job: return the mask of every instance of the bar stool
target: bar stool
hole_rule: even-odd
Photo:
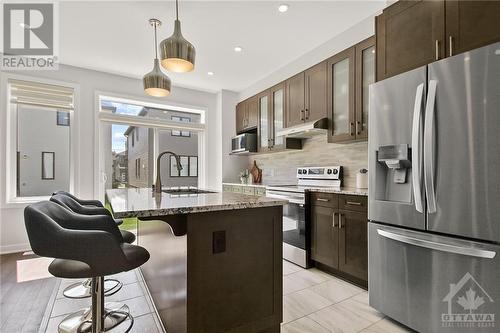
[[[25,224],[32,249],[34,253],[40,256],[55,258],[49,266],[49,272],[56,277],[65,278],[92,278],[92,308],[83,309],[67,316],[59,325],[58,333],[100,333],[111,329],[119,325],[129,318],[130,324],[124,333],[129,332],[133,325],[133,319],[127,305],[119,303],[104,303],[104,276],[127,271],[137,268],[149,260],[150,255],[143,247],[122,243],[122,238],[115,223],[110,223],[110,217],[101,215],[89,216],[76,214],[53,202],[43,201],[26,207],[24,212]]]
[[[81,199],[66,191],[57,191],[52,194],[55,195],[63,195],[69,197],[75,201],[81,206],[86,206],[90,208],[94,208],[96,207],[105,209],[103,204],[99,200],[87,199]],[[123,219],[115,219],[116,223],[120,226],[123,222]],[[107,209],[105,213],[111,215]],[[99,210],[94,210],[95,212],[99,212]],[[90,213],[93,210],[89,210]],[[95,214],[91,214],[89,215],[93,215]]]
[[[61,193],[52,196],[50,200],[75,213],[85,215],[103,215],[111,217],[110,213],[106,208],[95,206],[83,206],[77,200],[73,199],[74,196]],[[63,295],[68,298],[84,298],[91,297],[92,292],[91,279],[86,280],[69,285],[63,292]],[[104,283],[104,288],[106,296],[110,296],[119,291],[122,287],[122,283],[115,279],[106,279]],[[124,242],[129,243],[129,244],[134,242],[136,238],[134,234],[125,230],[119,230],[122,236]]]

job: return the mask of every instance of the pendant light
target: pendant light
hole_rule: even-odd
[[[176,0],[176,17],[173,35],[162,41],[160,45],[161,57],[162,61],[160,62],[165,69],[175,72],[188,72],[194,69],[196,51],[194,46],[182,36],[181,29],[181,24],[178,17],[178,0]]]
[[[154,42],[155,54],[154,65],[152,71],[148,73],[143,77],[143,81],[144,89],[145,93],[151,96],[158,97],[165,97],[169,95],[171,90],[171,81],[168,76],[163,73],[160,68],[159,63],[157,47],[157,28],[161,25],[161,21],[153,18],[149,20],[150,25],[154,27]]]

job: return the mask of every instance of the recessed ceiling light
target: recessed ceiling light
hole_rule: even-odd
[[[210,71],[206,73],[208,74],[206,75],[213,76],[214,74],[214,72]]]
[[[242,48],[238,46],[236,46],[235,48],[234,46],[234,51],[237,52],[241,52],[242,50]]]
[[[278,8],[279,12],[283,13],[287,11],[288,11],[289,7],[289,5],[285,4],[280,4]]]

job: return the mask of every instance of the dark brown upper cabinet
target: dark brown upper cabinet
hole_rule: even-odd
[[[305,76],[303,71],[285,81],[286,110],[285,123],[285,127],[289,127],[303,123],[305,120],[305,107],[304,94],[305,96],[304,87],[304,78]]]
[[[500,40],[500,1],[445,1],[446,35],[446,55],[450,56],[493,43]]]
[[[253,129],[257,128],[258,118],[258,99],[256,95],[250,98],[237,104],[236,109],[236,133],[241,133]]]
[[[285,97],[285,83],[283,82],[257,95],[258,105],[259,110],[258,115],[258,128],[259,152],[274,151],[279,151],[287,149],[302,149],[302,143],[300,139],[290,138],[285,138],[276,134],[284,128],[286,108]]]
[[[300,73],[285,81],[286,97],[286,109],[285,126],[289,127],[309,121],[317,120],[327,116],[327,69],[326,60]]]
[[[500,40],[500,1],[451,1],[439,0],[427,1],[421,0],[419,1],[399,1],[388,7],[376,18],[377,82],[384,79],[453,55],[489,44]]]
[[[381,15],[376,17],[377,73],[377,80],[382,80],[386,78],[424,65],[444,57],[445,50],[444,39],[444,1],[422,1],[399,1],[385,9]]]
[[[327,62],[323,61],[305,71],[305,109],[304,113],[305,121],[312,121],[327,117]]]
[[[350,48],[341,52],[330,58],[327,62],[328,73],[327,90],[327,105],[329,122],[328,141],[333,143],[367,139],[368,127],[368,88],[369,84],[373,83],[375,78],[375,55],[374,38],[371,37]]]

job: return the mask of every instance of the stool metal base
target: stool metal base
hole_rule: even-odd
[[[92,313],[91,308],[85,308],[69,315],[59,324],[58,331],[60,333],[85,333],[92,332]],[[128,306],[122,303],[114,302],[105,303],[104,312],[104,327],[103,331],[107,331],[117,326],[130,317],[131,324],[125,332],[129,331],[133,323],[133,318],[130,314]]]
[[[75,283],[70,285],[64,289],[63,294],[66,298],[77,299],[87,298],[91,297],[92,293],[92,284],[91,279],[87,279],[87,280]],[[122,288],[123,284],[119,281],[115,279],[105,279],[104,284],[104,292],[105,296],[110,296],[116,293]]]

